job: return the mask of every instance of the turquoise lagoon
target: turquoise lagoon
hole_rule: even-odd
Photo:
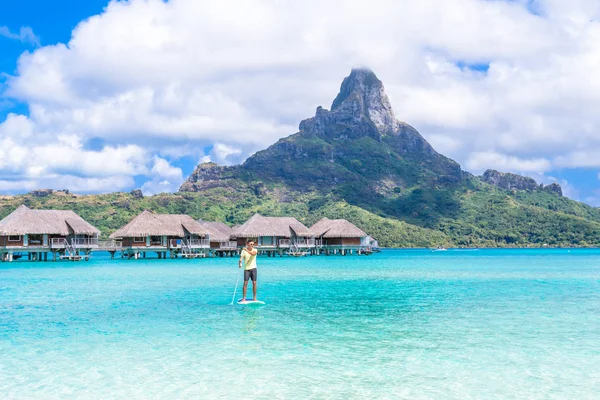
[[[259,259],[259,297],[268,303],[262,307],[229,306],[237,274],[236,259],[176,260],[111,260],[99,253],[90,262],[20,262],[0,264],[0,396],[4,399],[127,399],[232,398],[283,399],[319,398],[492,399],[594,399],[600,394],[600,250],[494,250],[433,252],[422,250],[390,250],[370,256],[283,258]]]

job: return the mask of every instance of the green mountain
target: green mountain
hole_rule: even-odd
[[[600,246],[600,210],[564,197],[559,185],[541,186],[530,178],[488,170],[480,178],[462,170],[458,163],[438,153],[413,127],[396,119],[381,81],[369,70],[355,69],[342,83],[340,92],[329,110],[318,107],[315,116],[300,122],[299,132],[280,140],[265,150],[258,152],[238,166],[219,166],[213,163],[200,164],[182,186],[179,193],[144,197],[138,192],[80,196],[64,192],[35,192],[27,195],[0,197],[0,218],[22,203],[38,208],[69,208],[79,213],[108,235],[144,209],[160,212],[186,213],[196,218],[241,223],[256,212],[268,215],[291,215],[310,225],[321,217],[346,218],[377,238],[383,246],[419,247],[436,246]]]
[[[309,197],[309,212],[318,214],[321,209],[333,211],[330,205],[342,202],[372,215],[405,222],[413,226],[443,233],[444,237],[430,235],[432,243],[441,240],[454,245],[475,246],[532,245],[581,245],[600,244],[600,212],[595,208],[564,198],[559,185],[540,186],[533,179],[489,170],[480,178],[461,170],[458,163],[438,153],[413,127],[396,119],[382,83],[371,70],[355,69],[342,83],[340,92],[329,110],[318,107],[315,116],[301,122],[299,132],[282,139],[267,149],[257,153],[238,166],[221,167],[211,163],[201,164],[181,187],[182,192],[209,193],[219,188],[225,190],[237,187],[261,197],[275,198],[288,203],[303,202]],[[388,238],[389,232],[380,231],[377,226],[366,226],[386,244],[408,244]]]

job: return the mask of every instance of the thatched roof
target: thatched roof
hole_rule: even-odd
[[[188,234],[195,234],[201,236],[205,236],[209,234],[208,230],[188,215],[176,214],[157,214],[146,211],[144,211],[133,219],[126,225],[115,232],[109,237],[114,238],[137,237],[154,236],[170,236],[183,238]]]
[[[313,225],[310,229],[314,232],[317,237],[330,238],[350,238],[367,237],[368,235],[363,231],[350,222],[344,219],[339,219],[331,220],[327,218],[323,218]]]
[[[229,241],[232,233],[233,233],[233,229],[221,222],[210,222],[199,220],[198,221],[201,225],[208,230],[211,242],[224,242]]]
[[[275,236],[287,238],[291,237],[293,232],[297,236],[315,236],[312,231],[293,217],[266,217],[256,214],[245,223],[234,230],[231,236],[237,238],[252,238],[262,236]]]
[[[95,235],[100,233],[100,231],[71,210],[33,210],[24,205],[19,206],[19,207],[0,222],[0,235],[50,234],[67,236],[75,234],[88,235]]]

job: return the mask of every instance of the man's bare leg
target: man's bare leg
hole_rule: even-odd
[[[245,303],[246,301],[246,295],[247,291],[248,281],[244,281],[243,288],[243,294],[242,301],[240,302]]]
[[[253,300],[256,301],[257,301],[257,282],[253,280],[252,283],[253,281]]]

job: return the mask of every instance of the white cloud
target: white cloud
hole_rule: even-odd
[[[210,154],[211,159],[218,163],[227,164],[231,164],[236,158],[242,154],[242,149],[221,143],[216,143],[213,148]]]
[[[471,170],[478,173],[490,168],[502,171],[518,173],[542,173],[550,170],[551,165],[550,161],[542,158],[530,159],[523,159],[512,156],[507,156],[503,154],[489,151],[490,152],[482,152],[472,153],[467,161],[467,167]]]
[[[177,191],[178,187],[174,185],[170,181],[166,180],[151,180],[144,183],[141,188],[143,194],[149,196],[162,193],[169,193]]]
[[[157,156],[154,159],[154,165],[151,170],[152,174],[164,178],[178,180],[182,180],[182,170],[179,168],[171,166],[168,161]]]
[[[216,162],[214,163],[225,165],[230,165],[238,163],[243,161],[244,152],[241,147],[236,147],[229,145],[217,142],[212,147],[209,154],[202,154],[199,159],[199,163]]]
[[[11,116],[0,125],[0,140],[10,140],[15,150],[0,156],[0,175],[25,182],[58,173],[67,176],[73,167],[78,175],[99,179],[116,176],[118,172],[130,178],[140,175],[152,176],[147,187],[151,192],[175,187],[176,173],[156,181],[157,156],[169,164],[175,158],[186,155],[227,164],[237,162],[296,130],[299,120],[311,116],[318,105],[328,106],[339,89],[340,82],[353,66],[370,66],[384,82],[398,117],[419,129],[438,149],[476,172],[489,168],[531,173],[561,168],[596,166],[589,157],[600,152],[600,113],[600,75],[595,73],[600,61],[600,18],[597,0],[484,1],[480,0],[381,0],[278,2],[222,0],[218,2],[191,0],[110,2],[102,14],[86,19],[75,28],[69,43],[41,47],[20,57],[16,75],[7,79],[7,95],[29,104],[30,116]],[[88,138],[97,138],[106,143],[99,151],[86,148]],[[485,72],[468,66],[477,64],[489,66]],[[60,137],[74,142],[59,145]],[[206,147],[213,147],[209,155],[201,153]]]
[[[40,44],[39,38],[36,36],[31,28],[27,26],[22,26],[18,33],[13,33],[8,27],[4,26],[0,26],[0,35],[7,38],[21,41],[23,43],[30,44],[35,46],[39,46]]]
[[[148,174],[147,160],[148,156],[146,150],[136,145],[105,146],[100,150],[85,149],[80,135],[38,133],[36,124],[24,116],[12,115],[8,116],[5,122],[0,125],[0,190],[11,192],[25,191],[40,187],[65,188],[73,191],[102,192],[124,189],[134,184],[133,176]]]
[[[43,174],[74,174],[84,177],[104,177],[122,175],[130,176],[146,174],[146,154],[144,150],[137,146],[130,145],[117,147],[105,147],[99,151],[83,150],[79,137],[59,136],[56,143],[30,146],[23,142],[16,142],[10,138],[0,139],[0,168],[23,172],[26,176],[37,177]]]
[[[585,150],[569,152],[563,156],[556,157],[554,164],[557,166],[570,168],[575,167],[600,167],[600,148],[596,149],[592,149],[590,150]]]
[[[177,191],[179,187],[184,181],[183,174],[181,169],[177,167],[173,167],[167,160],[157,156],[154,156],[154,164],[151,170],[152,179],[144,183],[141,189],[145,195],[151,195],[159,193],[172,192]]]

